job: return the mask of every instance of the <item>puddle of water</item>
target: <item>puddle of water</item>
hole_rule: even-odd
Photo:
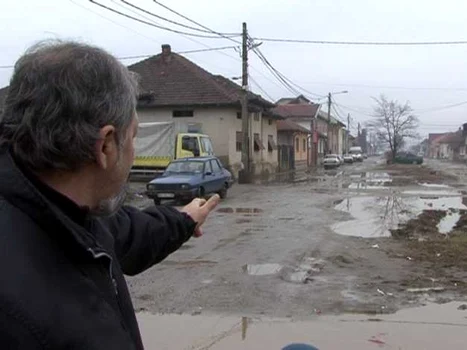
[[[438,229],[439,233],[443,234],[447,234],[452,231],[452,230],[460,219],[461,215],[458,211],[452,212],[453,211],[448,211],[447,215],[440,221],[438,225]]]
[[[343,235],[370,238],[391,236],[390,230],[395,229],[400,225],[419,215],[425,210],[437,210],[448,211],[448,215],[440,223],[438,227],[441,233],[447,233],[451,231],[459,219],[460,214],[455,212],[455,210],[466,210],[467,206],[463,202],[462,196],[457,193],[457,196],[452,196],[457,192],[448,192],[449,196],[433,196],[433,191],[425,191],[424,193],[431,193],[431,196],[420,196],[408,197],[395,193],[388,196],[366,196],[349,198],[336,205],[335,209],[339,211],[346,212],[352,215],[353,219],[337,223],[331,226],[332,230],[337,233]],[[416,191],[406,191],[401,194],[415,193],[416,194],[421,193]],[[440,190],[435,193],[439,194]]]
[[[423,183],[419,183],[419,186],[430,188],[450,188],[452,187],[444,184]]]
[[[322,349],[341,349],[343,344],[352,349],[376,349],[381,345],[370,343],[368,339],[380,339],[386,343],[380,348],[395,349],[444,349],[449,343],[449,349],[465,349],[465,330],[467,323],[465,312],[457,309],[463,305],[462,301],[440,304],[432,304],[422,307],[405,309],[393,314],[383,314],[371,319],[366,315],[347,314],[335,316],[323,315],[303,319],[262,317],[253,319],[244,317],[209,314],[191,315],[181,314],[159,314],[155,315],[144,312],[136,313],[140,327],[144,346],[148,349],[210,349],[215,350],[260,349],[279,349],[291,343],[312,343]],[[352,298],[351,292],[343,292],[344,296]],[[176,330],[181,328],[185,331],[182,336]],[[153,332],[156,328],[160,332]]]
[[[290,281],[290,282],[297,283],[304,283],[308,278],[308,272],[306,271],[298,271],[292,273],[287,276]]]
[[[223,213],[234,213],[234,209],[232,208],[220,208],[216,210],[218,211],[216,212]]]
[[[370,190],[374,189],[376,190],[383,189],[388,190],[387,184],[392,182],[393,180],[388,173],[382,173],[366,172],[359,175],[350,175],[351,180],[360,180],[357,182],[353,182],[349,185],[349,189],[363,189]]]
[[[217,212],[222,213],[233,214],[231,213],[244,214],[259,214],[263,212],[263,210],[258,208],[236,208],[236,209],[229,207],[223,207],[225,208],[221,208],[217,209]]]
[[[236,208],[236,213],[245,214],[258,214],[263,212],[263,210],[258,208]]]
[[[402,194],[410,195],[429,196],[459,196],[460,194],[459,192],[452,190],[451,191],[445,190],[427,190],[421,189],[419,190],[407,190],[402,192]]]
[[[387,190],[391,189],[382,185],[377,185],[369,184],[365,182],[361,182],[357,183],[351,183],[348,188],[351,189],[356,189],[375,190]]]
[[[275,274],[281,271],[282,267],[282,265],[275,263],[268,263],[264,264],[248,264],[243,266],[243,271],[248,274],[250,275],[259,276]]]

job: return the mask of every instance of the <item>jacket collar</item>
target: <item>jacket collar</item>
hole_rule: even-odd
[[[67,216],[58,206],[45,196],[39,190],[28,178],[17,165],[14,160],[9,151],[5,149],[0,149],[0,195],[13,205],[22,211],[30,217],[49,235],[55,240],[64,245],[64,249],[70,249],[73,254],[77,253],[76,247],[81,247],[80,252],[89,256],[89,251],[104,251],[90,232]]]

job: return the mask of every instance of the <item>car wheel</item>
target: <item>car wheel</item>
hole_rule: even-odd
[[[205,196],[205,189],[203,187],[199,187],[197,195],[198,198],[204,198]]]
[[[161,199],[157,198],[155,198],[154,201],[154,205],[158,206],[161,205]]]
[[[227,198],[228,190],[228,186],[229,185],[225,184],[223,189],[218,193],[221,199],[225,199]]]

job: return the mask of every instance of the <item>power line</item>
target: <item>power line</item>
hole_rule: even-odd
[[[91,3],[124,17],[131,19],[140,23],[160,29],[178,34],[181,34],[189,36],[212,39],[218,39],[221,37],[217,36],[210,36],[204,35],[185,32],[166,27],[153,23],[145,21],[127,14],[114,9],[105,5],[99,3],[94,0],[89,0]]]
[[[188,17],[172,9],[167,6],[156,0],[153,0],[156,4],[175,14],[188,21],[199,26],[200,27],[205,29],[208,31],[221,37],[229,40],[234,42],[238,44],[241,44],[241,42],[237,40],[235,40],[230,37],[225,35],[225,34],[215,31],[208,27],[203,25]]]
[[[344,105],[340,103],[334,102],[337,105],[354,112],[360,114],[371,117],[373,117],[374,116],[368,113],[367,112],[352,108],[348,106]]]
[[[277,72],[267,60],[261,53],[258,48],[253,50],[253,51],[271,73],[279,82],[281,85],[290,91],[294,94],[299,95],[300,93],[287,83]]]
[[[174,14],[212,33],[220,36],[235,43],[240,45],[241,42],[225,36],[228,33],[221,33],[214,30],[192,19],[173,9],[165,5],[159,1],[153,0],[156,4],[160,6]],[[277,86],[282,87],[279,85],[260,71],[250,64],[250,68],[255,71],[266,79],[271,82]],[[237,61],[241,61],[240,59],[226,54],[223,52],[219,52],[219,53]]]
[[[336,108],[335,103],[333,104],[331,104],[331,108],[334,112],[335,114],[334,118],[336,119],[345,125],[346,125],[346,123],[342,118],[342,117],[339,113]]]
[[[295,39],[274,38],[256,37],[252,39],[267,42],[295,43],[311,44],[324,45],[341,45],[364,46],[422,46],[445,45],[467,45],[467,40],[451,41],[431,41],[409,42],[388,42],[366,41],[337,41],[317,40]]]
[[[219,47],[200,49],[181,51],[176,52],[174,53],[181,54],[187,54],[205,52],[218,51],[230,49],[235,48],[235,46],[225,46],[223,47]],[[117,59],[122,60],[138,59],[142,58],[146,58],[151,57],[156,55],[153,54],[148,54],[144,55],[126,56],[120,57],[116,57]],[[5,68],[14,68],[14,65],[10,65],[6,66],[0,66],[0,69]]]
[[[414,112],[420,113],[427,113],[434,112],[446,109],[448,109],[460,106],[467,104],[467,101],[457,103],[443,106],[442,106],[424,109],[414,110]]]
[[[260,91],[264,93],[265,96],[269,98],[270,101],[274,101],[274,98],[273,98],[262,88],[251,75],[249,75],[249,78],[253,83]]]
[[[147,14],[160,19],[169,23],[177,25],[190,30],[197,31],[205,33],[212,33],[214,32],[210,31],[190,26],[164,17],[151,12],[144,9],[128,2],[128,1],[123,0],[119,0],[129,6]],[[224,35],[236,36],[241,35],[238,33],[221,33]]]
[[[285,80],[288,85],[292,85],[297,92],[296,88],[297,88],[302,91],[303,91],[312,96],[321,97],[325,97],[324,95],[320,95],[307,90],[301,86],[297,84],[288,78],[274,67],[267,59],[261,51],[260,49],[256,48],[252,50],[257,54],[261,55],[260,59],[266,64],[270,67],[284,80]],[[250,36],[250,41],[253,46],[254,44],[252,40]]]
[[[72,3],[76,6],[77,6],[98,16],[116,25],[126,29],[135,33],[149,40],[159,44],[161,45],[161,43],[155,40],[151,37],[143,34],[131,28],[117,22],[109,18],[104,16],[99,13],[94,11],[91,9],[81,5],[77,3],[72,0],[68,0]],[[14,66],[6,66],[6,68],[11,68]],[[0,68],[5,68],[5,66],[0,66]]]
[[[202,42],[191,37],[183,34],[179,34],[182,36],[186,39],[209,49],[212,47],[208,45],[207,45]],[[133,13],[138,15],[143,18],[147,19],[147,20],[157,24],[154,20],[135,11],[130,9],[126,9]],[[220,51],[218,53],[223,55],[238,62],[240,61],[241,63],[240,59],[226,53]],[[230,35],[227,33],[221,33],[219,34],[226,35]],[[238,47],[231,47],[235,49]],[[111,1],[115,2],[117,1],[113,0]],[[120,4],[119,4],[119,6],[124,6]],[[237,43],[238,42],[234,40],[234,42],[236,42]],[[215,32],[213,31],[213,33],[217,33]],[[237,34],[233,34],[231,35],[235,35]]]
[[[340,86],[344,87],[367,88],[389,89],[406,90],[428,90],[439,91],[437,90],[444,91],[467,91],[467,88],[460,88],[438,87],[415,87],[393,86],[375,85],[365,84],[343,83],[335,83],[319,82],[313,81],[315,82],[300,82],[303,84],[315,84],[319,85]]]
[[[283,74],[275,68],[258,48],[256,47],[257,48],[253,48],[253,52],[257,55],[262,62],[271,73],[283,86],[284,87],[292,93],[292,94],[297,95],[303,94],[303,93],[295,87],[301,88],[300,87],[294,83]]]

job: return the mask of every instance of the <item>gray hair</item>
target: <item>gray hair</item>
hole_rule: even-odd
[[[120,145],[134,116],[137,100],[137,82],[135,76],[113,56],[99,48],[80,43],[67,41],[48,41],[34,45],[16,62],[0,122],[0,144],[9,146],[16,159],[24,165],[34,171],[61,170],[76,170],[86,163],[95,161],[95,145],[99,137],[99,130],[106,125],[113,125],[116,129],[117,140]]]

